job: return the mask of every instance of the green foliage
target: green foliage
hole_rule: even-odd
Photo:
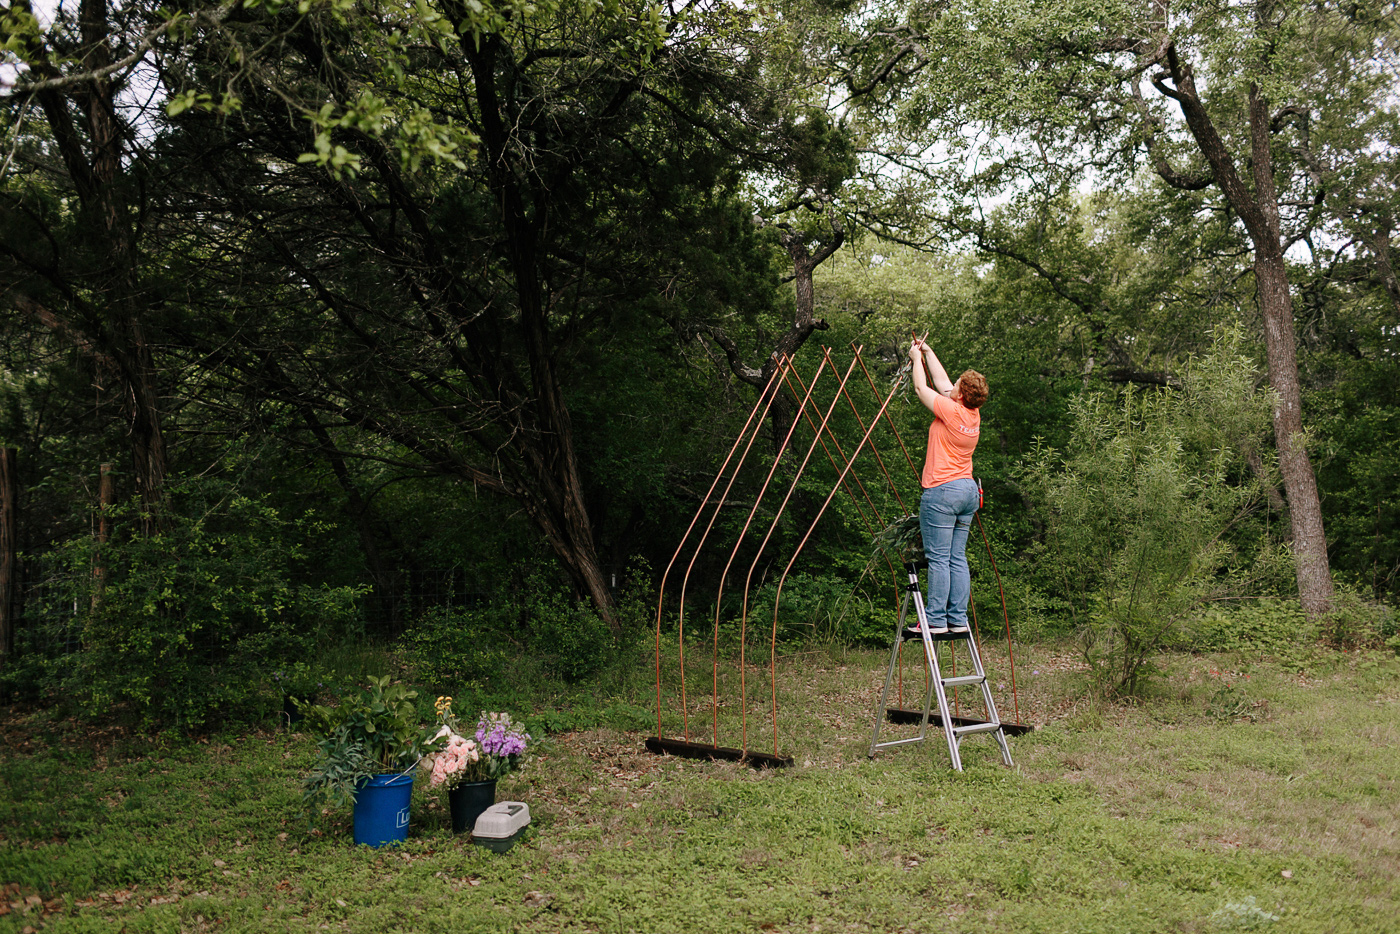
[[[303,661],[296,661],[272,671],[269,676],[272,683],[286,698],[306,700],[314,700],[333,683],[335,672]]]
[[[1126,392],[1120,402],[1092,395],[1075,403],[1073,436],[1064,454],[1042,446],[1027,460],[1022,474],[1046,507],[1046,538],[1043,553],[1074,616],[1083,649],[1099,691],[1109,694],[1136,693],[1151,672],[1151,658],[1174,639],[1181,626],[1203,603],[1249,586],[1246,574],[1251,557],[1228,534],[1246,520],[1261,498],[1259,482],[1243,466],[1268,426],[1269,395],[1256,389],[1253,367],[1236,353],[1237,338],[1225,335],[1212,354],[1191,364],[1180,393]]]
[[[317,646],[351,637],[359,632],[358,587],[333,588],[296,583],[293,575],[301,559],[300,540],[315,520],[286,521],[271,507],[242,495],[223,481],[203,480],[184,483],[172,491],[172,507],[162,526],[151,535],[137,534],[134,505],[115,510],[111,521],[118,532],[104,546],[85,536],[59,546],[60,585],[37,608],[39,635],[49,634],[41,684],[64,695],[87,715],[119,714],[144,727],[168,726],[190,731],[219,721],[256,719],[281,700],[266,695],[267,677],[290,662],[310,658]]]
[[[1325,507],[1329,554],[1334,569],[1363,582],[1377,599],[1400,593],[1400,457],[1395,456],[1400,447],[1400,332],[1394,307],[1384,296],[1351,295],[1332,288],[1322,294],[1331,293],[1325,318],[1319,309],[1320,322],[1334,325],[1323,334],[1330,346],[1319,346],[1307,359],[1319,388],[1308,396],[1307,405],[1316,413],[1319,487]]]
[[[515,593],[499,592],[483,605],[467,608],[438,607],[422,615],[394,645],[415,680],[445,694],[475,696],[485,706],[511,706],[547,681],[553,688],[584,683],[621,664],[630,664],[637,639],[649,631],[654,610],[645,562],[636,562],[617,594],[616,613],[620,627],[615,633],[587,602],[578,600],[539,571],[525,575],[525,584]]]
[[[503,628],[500,610],[496,608],[464,609],[441,607],[429,611],[417,620],[396,643],[402,659],[410,668],[416,680],[438,692],[455,692],[471,686],[479,688],[500,676],[507,666],[507,644],[501,636]]]
[[[1238,680],[1234,681],[1222,680],[1213,693],[1206,699],[1205,712],[1211,718],[1221,722],[1252,721],[1260,718],[1260,711],[1266,707],[1268,703],[1254,700],[1246,693]]]
[[[872,538],[873,552],[868,568],[873,569],[883,562],[886,558],[898,568],[908,561],[920,559],[923,554],[921,529],[918,514],[909,514],[895,519]]]
[[[1347,649],[1388,647],[1400,654],[1400,616],[1391,608],[1378,602],[1365,599],[1352,588],[1338,587],[1329,612],[1323,616],[1320,622],[1321,635],[1329,644]]]
[[[536,581],[542,586],[532,587],[522,605],[523,617],[528,630],[528,647],[531,655],[540,660],[547,670],[569,683],[580,681],[598,672],[616,658],[619,646],[609,627],[591,606],[561,591],[549,588]]]
[[[1312,641],[1317,635],[1317,627],[1309,623],[1298,602],[1264,599],[1231,606],[1211,606],[1184,628],[1182,643],[1197,651],[1239,651],[1252,653],[1271,654],[1300,642]]]
[[[299,705],[306,718],[306,731],[315,738],[320,755],[319,762],[305,780],[305,804],[312,809],[328,804],[353,803],[359,786],[371,775],[405,770],[414,766],[424,751],[430,734],[424,726],[415,703],[418,693],[401,684],[391,684],[388,676],[370,678],[368,689],[341,699],[335,707],[307,704]]]
[[[837,575],[799,572],[791,575],[785,583],[779,598],[776,583],[768,583],[751,594],[748,613],[747,638],[751,644],[768,644],[774,635],[774,604],[780,598],[776,635],[778,643],[796,646],[837,643],[859,647],[888,646],[894,632],[894,609],[869,596],[862,588]],[[738,637],[738,622],[735,618],[726,627],[726,635]]]

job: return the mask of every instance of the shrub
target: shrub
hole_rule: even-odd
[[[404,661],[412,670],[417,680],[439,692],[455,692],[467,687],[481,687],[495,678],[504,670],[507,659],[503,637],[500,608],[468,609],[441,607],[430,611],[418,619],[396,644]]]
[[[839,643],[856,646],[888,646],[894,634],[895,610],[877,603],[859,587],[834,574],[816,575],[798,573],[790,576],[783,586],[778,617],[777,639],[780,643],[825,644]],[[747,635],[750,644],[767,644],[773,636],[774,603],[778,596],[776,583],[768,583],[751,594],[749,601]],[[738,635],[738,619],[725,628]]]
[[[1322,617],[1320,625],[1322,639],[1335,646],[1347,649],[1388,647],[1400,654],[1400,623],[1394,610],[1384,604],[1366,599],[1349,587],[1339,586],[1335,593],[1331,609]]]
[[[387,676],[368,678],[368,687],[341,697],[336,706],[302,705],[307,723],[306,729],[317,741],[319,761],[304,782],[304,801],[312,812],[325,804],[353,804],[358,790],[372,775],[411,769],[427,749],[433,729],[425,726],[414,702],[419,693],[400,684],[393,684]]]
[[[1291,646],[1301,640],[1310,640],[1316,637],[1318,627],[1309,623],[1298,601],[1263,599],[1229,607],[1212,606],[1184,629],[1184,643],[1191,648],[1202,651],[1243,651],[1255,653],[1272,653]]]
[[[354,635],[359,629],[358,590],[293,583],[292,570],[300,560],[299,527],[311,521],[289,522],[268,505],[242,496],[224,482],[205,479],[174,486],[163,528],[149,536],[136,533],[135,507],[119,509],[114,524],[120,532],[100,548],[88,537],[60,545],[56,557],[67,572],[46,603],[37,608],[37,629],[51,631],[44,666],[47,687],[61,692],[88,715],[122,713],[142,727],[168,726],[191,731],[218,721],[260,718],[273,701],[266,689],[266,676],[286,663],[310,657],[317,645]],[[104,575],[98,580],[91,569],[101,566]]]
[[[533,589],[523,608],[531,654],[539,659],[548,672],[568,682],[577,682],[597,673],[617,658],[619,645],[608,625],[587,602],[574,600],[564,592],[541,587]]]
[[[1071,442],[1064,453],[1042,447],[1024,464],[1021,472],[1046,510],[1046,537],[1042,553],[1076,622],[1081,645],[1098,689],[1107,694],[1136,693],[1152,670],[1151,660],[1205,602],[1249,588],[1249,557],[1226,534],[1239,527],[1262,500],[1260,482],[1244,467],[1267,431],[1270,396],[1257,388],[1253,366],[1235,352],[1237,338],[1226,336],[1211,355],[1187,367],[1180,392],[1125,392],[1120,401],[1093,394],[1074,403]]]

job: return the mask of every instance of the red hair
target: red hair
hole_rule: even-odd
[[[963,372],[959,378],[960,383],[962,404],[967,408],[975,410],[981,407],[990,395],[986,378],[979,372],[970,369]]]

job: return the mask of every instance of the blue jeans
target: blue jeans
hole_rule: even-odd
[[[926,612],[931,629],[967,626],[967,606],[970,594],[970,575],[965,552],[971,521],[979,505],[979,493],[975,480],[959,479],[923,490],[920,503],[920,526],[928,566]]]

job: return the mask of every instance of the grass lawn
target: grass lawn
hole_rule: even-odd
[[[502,783],[497,798],[528,801],[534,820],[526,842],[500,857],[452,836],[443,798],[416,789],[410,838],[405,846],[377,851],[351,845],[348,811],[329,814],[313,828],[300,810],[299,776],[312,762],[313,744],[301,734],[266,731],[169,744],[93,733],[39,713],[4,717],[0,749],[0,931],[397,931],[811,932],[822,931],[1130,932],[1243,930],[1373,932],[1400,931],[1400,662],[1394,655],[1316,652],[1288,665],[1233,656],[1171,657],[1158,695],[1132,706],[1071,702],[1072,664],[1051,646],[1031,646],[1018,655],[1021,719],[1040,728],[1011,742],[1017,768],[1005,769],[988,737],[964,742],[965,773],[952,773],[940,734],[922,745],[865,757],[884,658],[881,653],[813,654],[788,660],[781,673],[783,752],[795,756],[794,768],[773,771],[656,757],[641,751],[646,730],[597,729],[553,736],[525,770]],[[709,699],[689,697],[698,728],[709,729]]]

